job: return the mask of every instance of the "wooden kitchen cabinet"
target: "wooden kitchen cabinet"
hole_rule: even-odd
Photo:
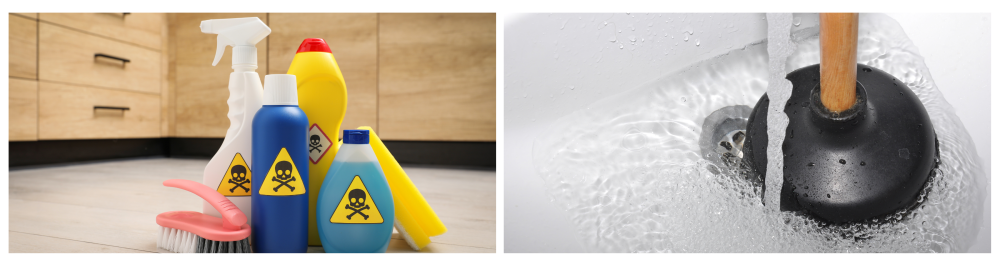
[[[9,14],[9,53],[8,51],[9,59],[9,76],[28,79],[37,79],[37,47],[38,41],[37,36],[38,22],[33,19],[24,17],[19,15]]]
[[[379,137],[386,140],[448,141],[496,141],[496,35],[495,14],[380,14],[379,25],[378,77]]]
[[[114,40],[100,37],[46,22],[41,22],[39,32],[39,80],[57,82],[160,94],[160,52]]]
[[[15,78],[9,78],[9,141],[33,141],[38,139],[37,131],[38,121],[38,81]]]
[[[152,138],[160,138],[160,94],[153,94],[92,87],[79,86],[41,81],[39,85],[38,100],[39,104],[38,123],[38,139],[43,140],[72,139]],[[127,110],[103,108],[105,107],[128,108]]]
[[[40,13],[40,20],[87,32],[156,50],[161,50],[161,33],[163,22],[163,14],[157,13]]]
[[[276,13],[268,15],[272,32],[269,43],[269,74],[282,74],[286,73],[297,50],[302,41],[307,38],[323,38],[329,46],[343,74],[348,92],[348,104],[345,119],[340,129],[355,129],[361,126],[370,126],[378,133],[377,110],[377,69],[376,65],[378,14],[360,14],[356,13],[344,14],[291,14]]]
[[[372,126],[382,139],[402,141],[467,141],[490,142],[496,140],[496,14],[342,14],[188,13],[168,14],[136,13],[128,14],[27,13],[10,15],[10,71],[11,141],[34,140],[180,137],[185,138],[223,138],[229,126],[227,100],[232,51],[228,46],[218,65],[213,66],[217,35],[201,33],[199,26],[202,20],[256,16],[272,28],[270,36],[257,44],[258,72],[262,80],[266,74],[285,74],[302,39],[318,37],[327,41],[344,75],[348,90],[348,109],[342,129],[352,129],[363,125]],[[126,111],[93,108],[102,104],[130,108]],[[95,54],[128,59],[127,63]]]

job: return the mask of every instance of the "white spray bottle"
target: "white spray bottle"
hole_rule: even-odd
[[[248,222],[251,218],[251,177],[263,177],[267,172],[251,172],[252,121],[257,111],[261,108],[263,89],[259,75],[255,71],[257,67],[257,54],[256,43],[268,36],[271,31],[258,17],[219,19],[201,21],[200,27],[203,33],[218,34],[216,51],[213,66],[218,65],[226,46],[233,46],[232,67],[235,71],[230,75],[229,84],[230,96],[228,100],[230,126],[221,147],[206,166],[203,176],[203,184],[213,187],[231,201],[247,216]],[[218,211],[208,202],[204,202],[203,213],[217,217],[221,217]]]

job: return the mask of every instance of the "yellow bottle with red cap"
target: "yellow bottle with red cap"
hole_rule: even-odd
[[[302,42],[286,74],[296,75],[298,90],[299,106],[305,113],[309,121],[308,141],[309,157],[309,187],[316,187],[308,190],[309,204],[310,209],[309,213],[308,244],[314,246],[321,245],[314,208],[317,204],[320,189],[339,147],[337,143],[341,125],[345,116],[347,103],[347,91],[342,72],[325,40],[318,38],[308,38]]]

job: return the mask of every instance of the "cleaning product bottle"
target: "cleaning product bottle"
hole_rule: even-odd
[[[322,185],[316,209],[316,218],[323,248],[327,253],[352,252],[385,252],[392,234],[395,215],[393,197],[377,158],[369,142],[369,130],[344,130],[343,144],[338,151]]]
[[[253,172],[259,172],[257,177],[253,178],[252,206],[254,213],[251,225],[252,231],[251,240],[254,253],[304,253],[307,249],[307,236],[309,204],[307,193],[310,187],[308,180],[309,173],[307,143],[308,117],[298,106],[295,76],[291,75],[272,74],[265,76],[264,105],[256,114],[253,121]]]
[[[230,96],[228,100],[230,126],[220,148],[210,161],[204,170],[202,183],[216,190],[230,200],[248,217],[252,217],[250,192],[251,188],[252,171],[250,167],[252,160],[251,140],[252,136],[251,125],[253,117],[261,106],[262,88],[259,75],[255,72],[257,61],[255,44],[268,36],[271,31],[258,17],[206,20],[201,22],[200,27],[203,33],[218,34],[216,54],[212,66],[218,65],[226,46],[233,46],[232,67],[234,71],[230,76],[229,86]],[[220,213],[208,202],[203,202],[203,213],[221,218]]]
[[[286,74],[295,75],[298,83],[299,107],[305,112],[309,119],[309,151],[310,185],[315,188],[322,184],[333,159],[338,150],[337,142],[341,124],[346,113],[347,97],[347,91],[342,73],[328,45],[322,38],[308,38],[302,42]],[[320,245],[321,241],[317,230],[315,212],[310,211],[309,224],[309,245]],[[314,189],[309,192],[310,205],[315,205],[319,194],[319,189]]]

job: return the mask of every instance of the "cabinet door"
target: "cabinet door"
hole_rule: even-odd
[[[30,79],[37,79],[37,30],[38,24],[36,20],[17,15],[9,14],[9,67],[9,76]]]
[[[212,66],[217,43],[217,35],[202,33],[200,29],[201,20],[249,17],[255,16],[261,19],[264,23],[268,22],[266,14],[260,13],[247,14],[233,13],[218,14],[204,13],[179,13],[172,16],[173,21],[170,26],[175,52],[174,58],[175,76],[174,105],[177,137],[224,137],[229,126],[227,101],[229,97],[228,85],[230,73],[232,73],[232,47],[227,48],[218,65]],[[258,65],[257,72],[263,81],[267,68],[268,37],[256,44]]]
[[[9,141],[33,141],[38,139],[37,135],[38,117],[38,81],[34,80],[27,80],[15,78],[9,78]]]
[[[159,137],[160,109],[160,98],[158,94],[152,94],[54,83],[42,81],[39,85],[39,107],[38,138],[42,140],[73,139],[151,138]]]
[[[496,141],[496,14],[380,14],[379,25],[378,77],[379,137],[386,140],[479,141]]]
[[[377,100],[376,82],[377,74],[376,62],[378,14],[289,14],[273,13],[268,16],[272,32],[269,44],[269,74],[282,74],[286,73],[295,54],[302,41],[307,38],[323,38],[328,44],[343,74],[348,92],[348,100],[347,111],[341,129],[355,129],[361,126],[370,126],[378,132],[376,112]]]
[[[160,52],[132,44],[93,35],[46,22],[40,22],[39,63],[39,79],[45,81],[136,91],[159,94],[161,85],[160,60]]]
[[[111,38],[156,50],[161,50],[161,33],[164,14],[160,13],[40,13],[40,20],[84,31],[90,33]]]

